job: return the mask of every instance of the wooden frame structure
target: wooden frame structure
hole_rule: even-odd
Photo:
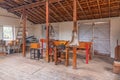
[[[23,45],[22,49],[23,51],[22,52],[24,58],[26,55],[26,23],[27,19],[25,7],[23,9],[23,43],[22,47]]]
[[[120,16],[120,0],[77,0],[77,6],[78,4],[77,8],[78,20],[83,20],[94,19],[103,18],[112,17],[116,17]],[[46,21],[46,17],[45,13],[46,9],[45,10],[46,5],[44,4],[46,4],[45,0],[33,0],[35,1],[31,0],[4,0],[0,1],[0,7],[7,9],[8,11],[13,13],[19,16],[22,14],[22,10],[25,6],[26,10],[26,13],[28,13],[28,20],[36,24],[45,23]],[[68,21],[72,21],[72,14],[73,8],[71,7],[73,7],[72,3],[73,5],[73,0],[49,0],[49,11],[50,9],[49,14],[50,12],[49,18],[50,16],[49,22],[59,22]]]

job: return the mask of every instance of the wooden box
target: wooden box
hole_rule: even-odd
[[[30,46],[30,48],[36,48],[34,49],[40,48],[40,44],[38,43],[31,43]]]
[[[113,72],[117,74],[120,74],[120,62],[116,61],[114,61],[113,68]]]

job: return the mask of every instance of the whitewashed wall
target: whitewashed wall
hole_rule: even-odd
[[[113,20],[112,18],[110,22],[111,28],[111,33],[110,31],[111,35],[110,33],[111,36],[110,36],[111,50],[111,57],[114,57],[115,48],[117,44],[117,40],[119,40],[119,46],[120,44],[120,18],[113,18]]]
[[[59,24],[59,39],[62,40],[71,40],[72,36],[73,22],[62,22],[60,23]]]
[[[42,25],[41,24],[37,24],[33,26],[34,36],[38,39],[42,38]]]
[[[1,26],[5,25],[9,25],[17,28],[15,28],[16,32],[15,30],[15,35],[14,35],[15,37],[18,30],[17,26],[18,28],[19,26],[19,24],[20,18],[13,14],[8,12],[7,10],[0,8],[0,25],[3,25]],[[27,22],[28,36],[31,35],[33,35],[33,29],[34,31],[33,25],[34,24],[28,21]],[[2,34],[1,30],[0,33],[1,34]],[[1,36],[1,35],[0,34],[0,36]]]

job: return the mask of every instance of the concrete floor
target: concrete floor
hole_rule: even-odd
[[[14,54],[3,57],[0,57],[0,80],[120,80],[120,75],[119,75],[112,73],[112,63],[111,59],[107,58],[99,57],[98,56],[93,58],[93,59],[89,64],[85,64],[85,59],[84,59],[81,57],[79,57],[77,64],[77,69],[72,69],[71,63],[68,67],[67,67],[62,64],[56,65],[55,66],[53,62],[47,63],[44,59],[38,60],[32,60],[28,57],[24,58],[19,54]],[[72,62],[71,60],[70,62]]]

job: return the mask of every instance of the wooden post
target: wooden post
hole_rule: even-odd
[[[74,0],[73,7],[73,29],[76,33],[77,31],[77,2],[78,1]]]
[[[26,55],[26,19],[27,21],[26,16],[26,11],[24,7],[23,12],[23,43],[22,50],[23,48],[22,54],[24,58]]]
[[[49,5],[49,1],[47,0],[46,0],[46,61],[49,62],[49,7],[48,9]]]
[[[73,29],[76,33],[77,31],[77,0],[74,0],[73,5]],[[73,63],[73,68],[76,69],[77,57],[76,51],[76,47],[73,47],[73,61],[72,65]]]
[[[77,61],[76,60],[77,56],[76,51],[76,47],[73,47],[73,64],[72,62],[73,66],[73,69],[76,69],[77,66],[76,65]]]
[[[86,64],[88,64],[89,58],[89,46],[90,45],[86,44]]]

